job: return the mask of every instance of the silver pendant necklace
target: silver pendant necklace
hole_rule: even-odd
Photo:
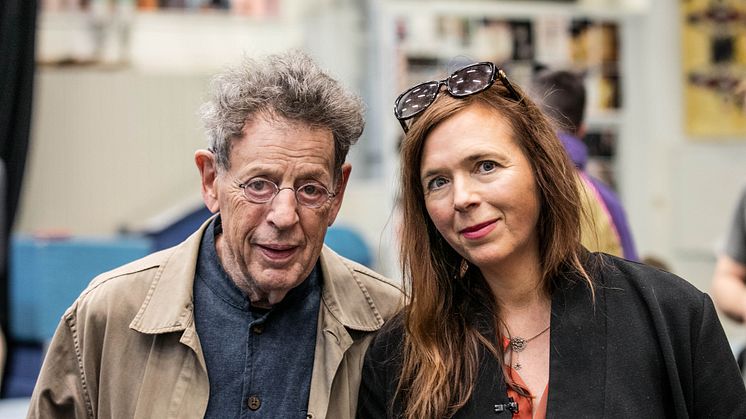
[[[523,351],[527,346],[529,342],[537,338],[542,335],[550,329],[550,324],[545,329],[533,336],[529,338],[524,338],[517,336],[509,339],[509,345],[512,351],[515,355],[515,361],[512,367],[516,370],[520,370],[522,366],[519,359],[519,353]]]

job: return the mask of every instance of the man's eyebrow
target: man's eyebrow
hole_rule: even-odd
[[[283,168],[277,167],[276,165],[260,163],[239,170],[237,176],[240,177],[251,177],[263,174],[275,176],[281,176],[287,171]],[[316,179],[327,175],[334,176],[323,168],[313,167],[306,169],[301,168],[295,170],[293,174],[297,174],[296,179]]]

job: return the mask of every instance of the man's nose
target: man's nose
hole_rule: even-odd
[[[294,190],[290,188],[281,188],[275,196],[269,203],[270,207],[267,218],[269,222],[279,229],[286,229],[296,224],[299,220],[297,211],[299,203],[297,202]]]

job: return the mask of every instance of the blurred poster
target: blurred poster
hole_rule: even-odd
[[[570,30],[571,34],[570,52],[573,66],[584,73],[587,92],[587,103],[589,115],[609,112],[622,107],[619,67],[619,29],[617,23],[600,20],[576,19],[571,22]]]
[[[681,0],[682,16],[682,53],[684,76],[685,129],[688,134],[695,137],[711,137],[734,136],[746,138],[746,107],[744,101],[746,97],[746,0]]]

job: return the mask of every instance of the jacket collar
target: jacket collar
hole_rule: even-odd
[[[147,295],[130,326],[133,330],[150,334],[165,333],[185,330],[193,321],[193,284],[198,254],[202,236],[213,217],[210,217],[199,229],[183,242],[172,249],[163,263],[159,266]],[[377,331],[384,323],[383,317],[360,279],[360,275],[370,275],[364,268],[354,267],[325,245],[320,256],[322,274],[322,302],[337,321],[347,328],[362,331]]]
[[[322,301],[334,318],[347,328],[360,331],[374,331],[380,329],[384,322],[382,315],[362,282],[360,277],[364,275],[376,275],[361,266],[354,266],[340,256],[328,247],[324,246],[320,258],[322,274]]]
[[[193,283],[195,275],[196,263],[202,237],[206,228],[214,217],[210,217],[198,230],[188,237],[185,241],[168,251],[165,261],[159,266],[149,290],[137,314],[131,323],[129,327],[142,333],[153,334],[183,331],[193,323]]]

